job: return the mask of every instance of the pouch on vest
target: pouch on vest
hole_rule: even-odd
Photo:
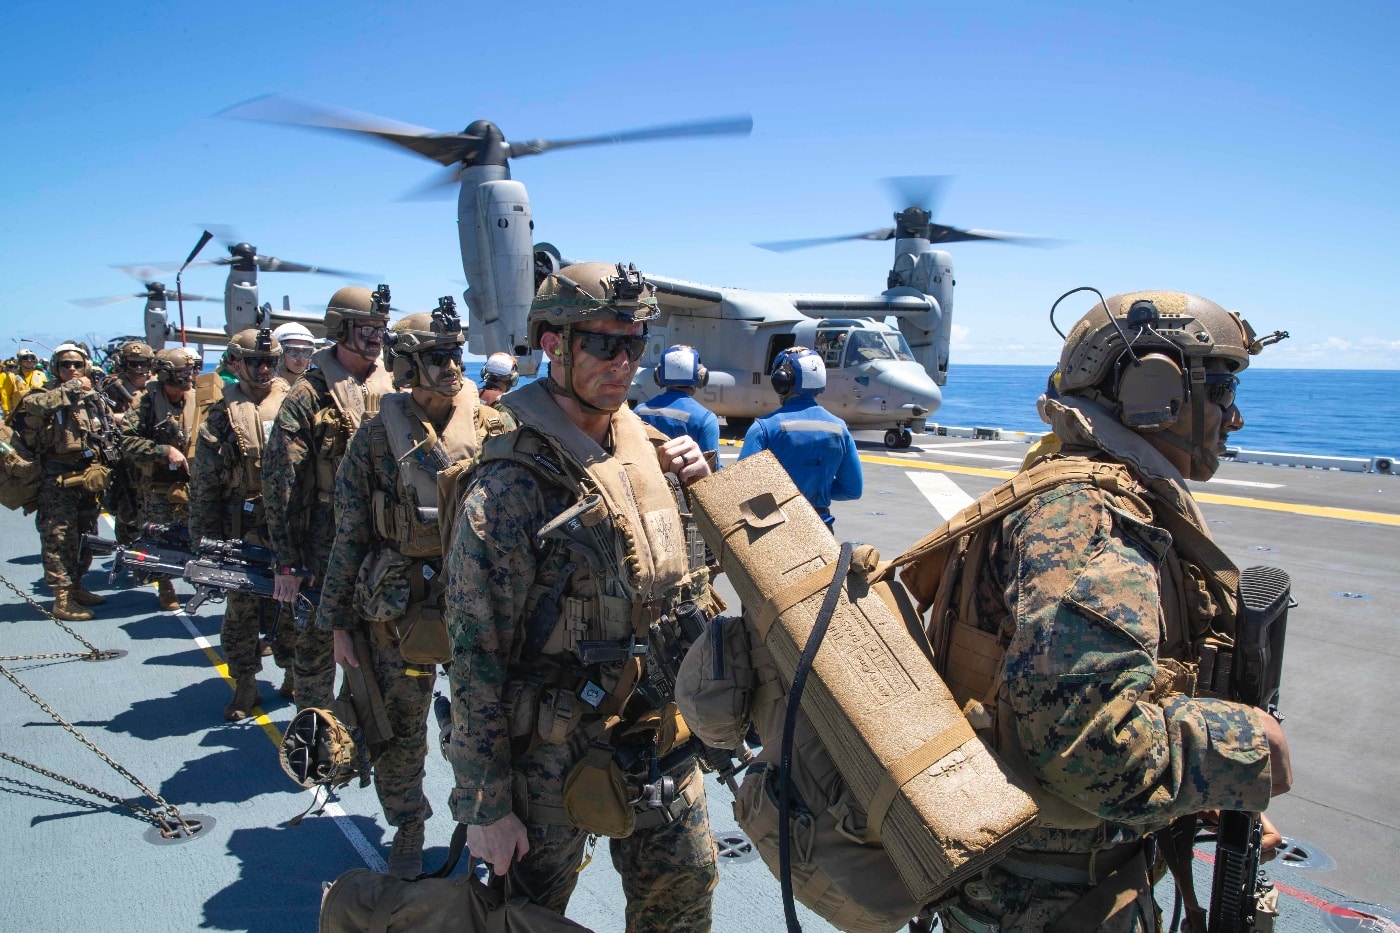
[[[35,510],[37,506],[43,470],[37,462],[27,460],[11,447],[13,432],[9,424],[0,424],[0,449],[7,450],[0,458],[0,505],[13,510],[23,509],[26,514]]]
[[[561,744],[573,732],[585,713],[592,711],[576,694],[561,687],[546,687],[539,693],[538,710],[535,727],[539,740],[548,744]]]
[[[747,733],[750,719],[751,693],[756,684],[747,629],[742,618],[717,616],[706,626],[705,633],[688,650],[677,672],[674,696],[687,725],[708,746],[725,749],[737,749]]]
[[[407,611],[393,623],[397,633],[399,651],[405,662],[417,665],[432,665],[448,663],[452,658],[452,649],[441,607],[436,596],[421,601],[411,602]]]
[[[566,778],[563,794],[564,811],[573,825],[587,832],[612,838],[624,838],[631,835],[635,827],[635,816],[627,796],[623,773],[610,746],[595,744],[590,746],[584,757],[575,764]]]
[[[378,623],[392,623],[403,617],[408,608],[410,600],[409,568],[412,561],[394,549],[385,547],[376,549],[366,556],[357,574],[354,601],[355,609],[363,619]]]

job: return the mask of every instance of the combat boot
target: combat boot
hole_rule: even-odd
[[[164,578],[159,581],[158,588],[158,596],[162,611],[175,611],[180,610],[181,604],[170,579]]]
[[[416,821],[397,827],[387,865],[387,873],[406,880],[412,880],[422,874],[422,858],[425,839],[425,827],[423,822]]]
[[[290,700],[294,700],[294,685],[295,679],[294,674],[291,668],[285,668],[283,679],[278,695],[285,699]]]
[[[95,617],[92,612],[78,604],[72,597],[71,590],[66,588],[55,590],[55,599],[52,612],[56,618],[66,621],[86,621],[91,620]]]
[[[101,605],[107,601],[104,596],[91,592],[80,586],[76,586],[71,589],[70,594],[72,600],[82,606],[87,607]]]
[[[234,722],[251,717],[254,709],[260,706],[261,699],[257,684],[255,674],[245,674],[237,678],[234,694],[224,712],[224,717],[226,721]]]

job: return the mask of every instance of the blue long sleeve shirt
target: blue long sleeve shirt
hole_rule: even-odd
[[[718,417],[699,403],[688,392],[673,388],[655,396],[636,407],[634,411],[641,419],[672,438],[684,435],[694,438],[702,451],[717,451],[719,443]]]
[[[828,512],[831,501],[857,499],[863,493],[863,475],[853,438],[843,421],[820,406],[814,396],[793,396],[775,412],[755,421],[747,431],[740,459],[766,449],[771,451],[788,473],[796,486],[829,525],[834,522]]]

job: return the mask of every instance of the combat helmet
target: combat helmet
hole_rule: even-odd
[[[1259,339],[1250,325],[1238,314],[1195,294],[1165,291],[1143,291],[1112,296],[1096,304],[1073,326],[1064,343],[1058,369],[1060,394],[1092,398],[1109,408],[1125,426],[1144,433],[1163,432],[1162,439],[1191,454],[1194,474],[1212,475],[1218,466],[1218,452],[1204,448],[1204,407],[1211,400],[1227,409],[1232,405],[1237,376],[1264,347],[1289,336],[1280,331]],[[1192,410],[1192,437],[1189,441],[1171,432],[1189,403]],[[1207,378],[1206,360],[1222,360],[1228,372]]]
[[[328,302],[324,318],[324,324],[327,337],[334,341],[343,341],[346,336],[346,325],[353,323],[379,323],[387,326],[389,319],[389,289],[382,285],[375,292],[363,286],[346,286],[336,291]]]
[[[159,351],[155,356],[153,366],[157,381],[181,388],[189,388],[193,383],[194,378],[202,362],[198,353],[187,347],[173,347]]]
[[[688,345],[677,344],[670,347],[663,353],[653,372],[653,379],[660,388],[671,388],[675,387],[695,390],[704,387],[708,381],[708,370],[702,363],[699,351]]]
[[[229,341],[226,352],[229,360],[245,362],[243,370],[246,375],[240,377],[253,386],[259,388],[270,385],[277,375],[277,365],[282,355],[282,347],[270,329],[248,328],[236,334]],[[246,364],[248,360],[271,359],[272,365],[266,370],[266,378],[259,378],[260,369]]]
[[[140,341],[128,341],[120,346],[115,355],[116,367],[117,371],[129,373],[136,372],[150,372],[156,352],[147,344]]]
[[[632,264],[590,262],[573,264],[546,276],[540,284],[527,319],[528,337],[531,349],[542,349],[541,337],[548,330],[558,330],[563,337],[562,350],[556,358],[563,371],[563,382],[550,379],[544,382],[549,390],[573,399],[586,411],[597,415],[610,413],[586,402],[574,392],[572,379],[574,326],[596,320],[612,319],[627,323],[646,323],[659,316],[659,307],[655,297],[655,289]],[[629,359],[635,361],[640,355],[633,356],[629,349]]]
[[[385,339],[384,357],[386,365],[391,369],[396,389],[421,385],[423,361],[421,356],[437,351],[447,351],[454,354],[460,369],[460,349],[466,341],[452,296],[443,296],[436,311],[410,314],[393,325]],[[424,386],[442,394],[453,395],[459,393],[464,383],[460,378],[452,387]]]
[[[826,368],[822,355],[804,346],[793,346],[782,351],[775,357],[770,374],[770,381],[775,392],[784,399],[794,395],[806,395],[815,396],[825,390],[827,382]]]

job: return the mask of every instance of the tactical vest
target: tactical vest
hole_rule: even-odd
[[[46,392],[32,392],[25,399],[26,422],[42,421],[38,431],[36,451],[47,475],[83,468],[93,460],[100,445],[103,427],[96,403],[86,401],[50,409],[41,403],[53,397],[52,393],[63,391],[61,386]]]
[[[192,392],[187,394],[182,405],[178,410],[160,386],[144,394],[141,413],[144,417],[141,426],[141,435],[149,440],[178,449],[188,458],[193,456],[193,444],[196,436],[197,406]],[[165,461],[145,460],[139,464],[138,469],[154,493],[164,494],[177,487],[188,485],[188,470],[169,470]]]
[[[237,383],[224,385],[220,394],[228,417],[232,438],[238,449],[239,461],[234,470],[229,507],[231,511],[231,533],[235,539],[242,539],[245,533],[265,526],[261,489],[261,458],[277,414],[287,391],[287,386],[280,380],[274,380],[268,395],[262,402],[253,402]]]
[[[443,552],[439,530],[438,473],[461,461],[474,461],[480,450],[482,436],[504,432],[499,416],[473,401],[456,405],[440,437],[409,392],[389,394],[381,399],[377,418],[369,423],[372,462],[379,463],[387,452],[398,466],[396,498],[379,489],[373,494],[373,523],[377,538],[390,543],[405,557],[440,557]]]
[[[625,408],[613,414],[611,424],[614,452],[607,453],[570,421],[542,384],[537,382],[511,393],[508,407],[521,425],[514,433],[486,442],[480,462],[502,459],[518,462],[546,482],[564,489],[581,500],[597,494],[600,512],[594,518],[605,525],[597,539],[608,542],[607,575],[598,580],[581,557],[566,564],[567,580],[536,579],[530,588],[524,612],[524,626],[537,624],[541,602],[555,603],[559,612],[543,614],[558,621],[548,633],[529,633],[542,643],[538,654],[550,656],[576,654],[580,641],[625,643],[631,638],[646,639],[650,624],[704,585],[688,559],[686,530],[682,527],[676,498],[657,461],[654,443],[666,440]],[[518,663],[527,639],[517,638],[511,665]],[[617,671],[604,672],[606,690],[616,686]]]
[[[900,579],[928,618],[927,633],[938,671],[976,729],[985,736],[1005,762],[1022,777],[1040,809],[1040,827],[1089,830],[1104,820],[1042,790],[1015,735],[1013,717],[998,715],[1009,694],[1003,671],[1006,651],[1014,632],[1014,621],[1005,617],[999,630],[978,614],[978,583],[991,538],[998,533],[1002,519],[1044,492],[1069,483],[1090,483],[1113,496],[1114,506],[1144,523],[1164,528],[1172,535],[1172,547],[1163,557],[1159,592],[1164,628],[1158,648],[1158,675],[1147,701],[1160,704],[1173,695],[1228,697],[1228,664],[1217,664],[1230,656],[1237,604],[1238,570],[1194,522],[1145,487],[1121,464],[1053,455],[982,496],[881,570],[884,578],[900,567]]]
[[[339,361],[334,344],[315,353],[312,358],[313,370],[308,370],[306,377],[322,382],[321,391],[330,396],[332,404],[317,411],[312,429],[314,444],[313,494],[328,506],[334,499],[334,484],[335,472],[347,448],[349,440],[366,416],[372,416],[378,411],[381,397],[393,391],[392,375],[377,361],[363,382],[351,374]]]

